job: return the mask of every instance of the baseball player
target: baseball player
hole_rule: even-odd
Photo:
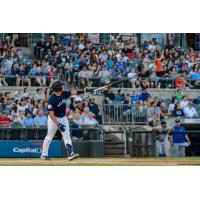
[[[175,121],[175,126],[172,128],[171,133],[171,139],[172,149],[172,153],[173,157],[185,157],[185,147],[188,147],[191,143],[189,138],[187,134],[185,133],[181,133],[186,130],[185,129],[184,127],[180,125],[180,120],[178,117]]]
[[[155,130],[157,131],[157,138],[156,143],[157,151],[157,155],[160,157],[166,157],[166,148],[167,150],[166,136],[168,139],[169,129],[167,126],[167,122],[165,121],[161,121],[161,126],[154,129]]]
[[[64,91],[64,86],[63,88],[64,83],[60,81],[56,81],[52,84],[53,94],[49,97],[48,102],[48,109],[49,113],[48,120],[48,132],[43,143],[43,148],[42,152],[41,159],[48,160],[49,160],[48,155],[49,146],[57,130],[59,129],[63,137],[65,146],[66,146],[67,150],[67,156],[69,161],[70,161],[79,157],[79,154],[74,154],[73,149],[72,142],[70,134],[68,121],[66,115],[66,100],[71,96],[71,92]]]

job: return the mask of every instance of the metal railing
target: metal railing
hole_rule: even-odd
[[[104,142],[105,148],[108,146],[110,146],[113,148],[106,151],[106,148],[105,151],[105,153],[108,155],[120,155],[127,156],[129,154],[128,139],[128,129],[124,126],[123,125],[123,130],[113,131],[103,131],[104,137]],[[106,138],[109,136],[107,135],[114,135],[117,137],[114,139]]]
[[[146,109],[140,110],[134,105],[116,104],[104,104],[103,107],[103,124],[108,125],[121,125],[119,124],[126,125],[142,125],[147,124],[147,111]]]
[[[41,77],[45,77],[46,81],[46,86],[49,86],[51,81],[49,79],[49,76],[46,75],[42,76],[34,76],[28,75],[23,78],[29,78],[31,82],[31,86],[40,86],[37,83],[36,78]],[[16,76],[14,75],[4,75],[3,77],[7,85],[6,86],[16,86]],[[55,76],[51,76],[50,78],[54,80],[57,79],[59,79],[59,75],[53,75]],[[24,86],[27,85],[27,83],[25,84],[23,80],[20,81],[20,86]],[[22,78],[24,77],[20,76],[18,77]],[[5,85],[3,82],[4,87]]]
[[[143,78],[142,80],[147,80],[145,81],[153,82],[157,84],[155,87],[159,89],[162,88],[168,88],[172,89],[176,88],[175,83],[176,78],[166,77],[167,78],[161,77],[157,77],[156,79],[146,78],[145,79]],[[101,85],[101,78],[97,77],[99,76],[95,76],[88,79],[90,84],[88,85],[91,85],[87,87],[100,87]],[[131,88],[131,84],[130,81],[126,80],[118,84],[114,85],[113,84],[113,88]],[[189,77],[186,77],[185,80],[190,84],[185,86],[193,89],[195,88],[195,82],[198,81]],[[79,85],[78,74],[78,73],[71,75],[72,79],[72,83],[77,86]],[[111,82],[119,80],[119,78],[112,78],[108,80]],[[141,83],[142,81],[138,79],[138,83],[139,83],[138,87],[140,88],[141,87]],[[159,82],[159,87],[158,85]]]
[[[20,127],[0,127],[0,140],[44,140],[47,134],[47,127],[38,127],[40,128],[32,127],[24,127],[26,128]],[[103,141],[103,130],[99,127],[84,127],[80,128],[70,128],[71,135],[73,136],[73,133],[78,131],[82,135],[84,140],[96,140]],[[62,138],[60,134],[57,134],[56,133],[55,139],[60,139]],[[60,131],[56,132],[58,133]]]

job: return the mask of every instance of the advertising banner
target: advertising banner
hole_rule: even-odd
[[[18,158],[22,157],[27,158],[36,158],[41,156],[42,147],[43,141],[33,141],[35,140],[27,141],[18,141],[14,140],[12,141],[0,141],[0,157],[9,157]],[[61,141],[52,141],[52,142],[49,149],[49,157],[61,157],[62,155]]]

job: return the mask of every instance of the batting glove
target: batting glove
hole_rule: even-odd
[[[58,127],[61,132],[65,132],[65,128],[66,126],[60,123],[59,122]]]

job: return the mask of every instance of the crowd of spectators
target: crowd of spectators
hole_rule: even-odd
[[[191,80],[194,87],[199,87],[200,83],[200,78],[199,55],[192,48],[184,50],[174,45],[171,39],[163,49],[157,42],[155,38],[150,41],[136,42],[131,39],[123,41],[120,38],[114,39],[108,44],[94,44],[87,39],[87,37],[82,37],[76,42],[69,37],[63,35],[58,42],[52,34],[48,39],[43,38],[35,44],[34,53],[35,57],[33,60],[25,58],[21,50],[15,48],[14,43],[10,37],[5,40],[0,40],[0,85],[7,85],[5,77],[11,76],[15,78],[14,81],[16,86],[22,85],[35,86],[43,86],[50,85],[54,78],[59,74],[63,74],[66,80],[72,84],[80,87],[91,86],[97,79],[100,85],[107,83],[113,79],[120,79],[129,77],[128,86],[133,88],[142,87],[151,88],[170,87],[191,87]],[[169,80],[163,84],[162,79]]]
[[[109,44],[94,44],[85,37],[81,37],[78,41],[74,41],[69,36],[62,36],[58,42],[52,34],[48,39],[42,38],[35,46],[34,50],[35,60],[26,59],[21,50],[15,48],[12,38],[8,37],[4,41],[0,39],[0,85],[7,85],[5,76],[14,76],[16,87],[23,83],[29,87],[33,85],[40,86],[45,86],[50,85],[54,79],[54,75],[63,74],[67,82],[81,87],[90,86],[91,84],[90,78],[95,78],[99,79],[101,85],[109,83],[111,79],[129,78],[129,86],[134,88],[132,95],[128,94],[123,94],[120,89],[117,94],[113,94],[111,87],[105,93],[105,103],[110,103],[114,101],[122,102],[124,104],[134,104],[141,112],[146,108],[148,112],[148,119],[155,119],[155,116],[160,120],[169,116],[184,116],[192,118],[198,116],[197,112],[191,104],[189,97],[183,94],[181,88],[188,86],[191,87],[191,82],[185,80],[189,78],[195,81],[193,86],[199,86],[200,80],[199,56],[192,48],[184,51],[173,44],[173,41],[169,41],[167,45],[163,48],[158,44],[155,38],[150,41],[145,41],[141,43],[136,42],[130,39],[123,41],[120,39],[113,39]],[[36,95],[32,95],[27,93],[14,95],[6,94],[1,95],[1,110],[11,116],[12,122],[20,117],[13,118],[19,113],[23,114],[25,119],[19,122],[25,127],[27,123],[36,127],[39,121],[46,121],[44,120],[35,120],[35,117],[42,117],[46,115],[46,105],[47,95],[39,88]],[[98,123],[101,123],[100,109],[97,105],[93,106],[93,99],[79,99],[75,98],[77,102],[69,102],[68,117],[76,122],[80,120],[83,126],[83,121],[80,116],[85,113],[85,109],[93,112],[91,113],[87,112],[87,116],[94,114]],[[145,90],[149,88],[159,88],[164,85],[159,81],[164,78],[167,80],[170,78],[174,79],[174,86],[178,90],[170,102],[161,102],[158,97],[151,98],[151,95]],[[24,109],[32,110],[29,115]],[[166,87],[173,87],[169,83]],[[70,113],[71,109],[75,112]],[[141,88],[143,92],[139,92]],[[23,107],[22,111],[19,110]],[[22,95],[27,94],[27,96]]]
[[[30,92],[30,88],[26,87],[23,92],[8,92],[0,93],[0,126],[11,127],[47,127],[47,115],[48,111],[47,109],[48,105],[47,100],[50,94],[50,88],[43,89],[39,88]],[[95,99],[88,95],[83,97],[79,96],[77,90],[72,90],[72,94],[71,98],[67,100],[67,109],[66,111],[70,126],[75,128],[86,127],[93,127],[97,126],[102,123],[101,108],[95,103]]]
[[[17,49],[14,44],[13,40],[9,37],[7,37],[5,41],[0,39],[0,86],[14,85],[19,86],[23,85],[32,86],[46,86],[51,84],[54,79],[54,76],[56,79],[57,72],[56,74],[56,69],[52,67],[49,63],[44,60],[38,60],[40,59],[33,60],[23,55],[23,53],[21,49]]]
[[[179,117],[194,118],[199,117],[199,114],[195,108],[197,99],[190,99],[188,95],[184,94],[182,89],[178,88],[172,98],[167,100],[164,98],[156,96],[152,97],[152,95],[148,92],[146,88],[142,88],[142,90],[133,90],[132,94],[127,93],[123,93],[121,89],[119,89],[117,93],[113,92],[111,87],[109,87],[108,90],[104,91],[104,103],[108,105],[110,104],[111,106],[124,105],[125,109],[127,104],[127,109],[130,109],[131,106],[140,113],[141,116],[147,113],[147,115],[148,121],[151,126],[154,126],[160,123],[160,121],[165,120],[170,117]]]
[[[155,38],[150,41],[145,41],[141,43],[129,39],[123,42],[120,38],[117,40],[113,40],[108,44],[103,44],[97,45],[92,43],[86,38],[82,38],[77,42],[64,35],[59,42],[55,42],[54,36],[51,36],[48,42],[43,38],[39,41],[35,47],[35,55],[39,60],[44,60],[64,74],[67,81],[80,86],[81,87],[90,86],[92,83],[91,78],[98,79],[101,85],[107,83],[112,79],[119,79],[129,77],[129,86],[134,88],[141,87],[151,88],[170,87],[191,87],[189,79],[194,81],[194,86],[198,87],[200,78],[199,55],[191,48],[187,50],[184,50],[174,45],[172,40],[163,48],[157,43]],[[167,84],[162,84],[162,79],[172,79],[173,81]]]

